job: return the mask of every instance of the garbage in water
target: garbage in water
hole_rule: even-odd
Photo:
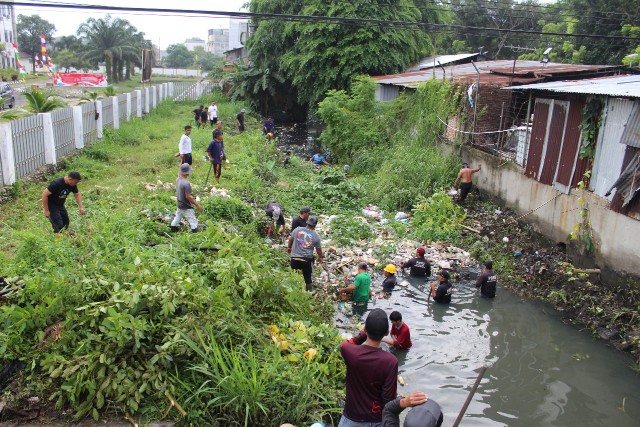
[[[453,196],[457,195],[458,194],[458,190],[452,187],[447,193],[448,195]]]
[[[503,237],[502,241],[505,243],[508,243],[509,242],[509,238],[507,237]]]

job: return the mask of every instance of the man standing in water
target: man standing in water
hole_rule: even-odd
[[[318,221],[316,217],[309,217],[307,221],[306,227],[298,227],[291,232],[288,242],[288,252],[291,254],[290,263],[291,268],[295,270],[301,270],[305,281],[307,291],[312,291],[312,275],[314,258],[313,253],[314,247],[318,256],[318,262],[323,263],[323,254],[321,244],[321,240],[315,229]]]
[[[81,179],[79,172],[73,171],[64,177],[54,179],[42,193],[42,199],[44,210],[44,214],[50,221],[54,230],[54,233],[58,233],[69,226],[70,223],[68,213],[64,205],[67,197],[69,193],[73,193],[79,208],[80,215],[84,215],[85,211],[83,206],[82,199],[77,186]]]
[[[480,164],[476,169],[471,169],[467,162],[463,163],[455,182],[454,185],[457,189],[458,181],[461,181],[459,202],[462,203],[464,202],[468,194],[472,188],[472,175],[477,172],[481,170]]]
[[[496,293],[497,282],[497,278],[496,274],[492,271],[492,262],[487,260],[484,264],[484,269],[483,273],[479,276],[475,284],[476,288],[480,288],[481,296],[488,298],[494,298]]]
[[[351,293],[353,302],[357,304],[366,304],[370,298],[370,293],[371,275],[367,272],[368,266],[366,262],[360,262],[358,265],[358,273],[355,278],[353,284],[339,290],[337,294]]]
[[[439,284],[433,283],[431,285],[431,295],[436,302],[444,304],[447,304],[451,302],[451,290],[452,286],[449,282],[449,273],[445,270],[441,270],[438,275]]]
[[[403,271],[407,268],[410,268],[410,275],[417,277],[429,277],[431,274],[431,265],[425,257],[426,252],[424,248],[420,247],[416,251],[416,257],[411,259],[405,263],[404,262],[400,264]]]
[[[387,333],[389,329],[389,324],[386,313],[382,309],[376,308],[370,312],[365,321],[364,331],[358,336],[342,343],[340,347],[340,351],[347,367],[346,382],[346,399],[344,409],[338,427],[380,426],[382,419],[382,411],[386,404],[396,398],[397,388],[398,359],[390,353],[383,351],[380,347],[381,340]]]

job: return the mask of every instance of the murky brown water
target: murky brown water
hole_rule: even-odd
[[[407,353],[398,352],[399,371],[406,381],[406,387],[399,386],[399,393],[421,390],[440,403],[445,414],[445,426],[452,425],[477,376],[478,369],[485,364],[490,365],[461,425],[466,426],[640,426],[640,375],[631,369],[631,360],[590,335],[564,323],[556,311],[542,304],[524,300],[499,287],[494,301],[479,297],[471,281],[456,283],[457,290],[449,307],[427,301],[425,280],[409,279],[411,286],[395,291],[390,299],[369,303],[368,309],[381,308],[388,313],[398,309],[410,328],[413,346]],[[373,283],[380,284],[377,277]]]

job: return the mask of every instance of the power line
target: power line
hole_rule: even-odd
[[[85,9],[97,11],[132,12],[144,12],[174,14],[179,14],[193,16],[222,16],[238,18],[273,19],[285,19],[294,21],[373,24],[378,25],[393,25],[405,27],[417,27],[429,29],[442,29],[449,28],[519,34],[540,34],[556,36],[588,38],[589,39],[598,39],[640,41],[640,37],[631,37],[612,35],[572,34],[527,30],[481,27],[447,24],[440,24],[365,18],[335,17],[327,16],[282,14],[270,13],[236,12],[199,10],[150,8],[146,7],[130,7],[74,4],[21,2],[17,1],[0,1],[0,4],[29,7],[37,7],[71,9]]]

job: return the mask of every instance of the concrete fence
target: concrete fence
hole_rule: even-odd
[[[81,149],[102,138],[104,127],[118,129],[122,123],[135,117],[139,118],[155,109],[161,102],[174,94],[174,83],[165,83],[160,85],[148,87],[132,92],[47,113],[43,113],[6,123],[0,123],[0,186],[8,186],[25,177],[42,166],[56,164],[59,159],[70,154],[76,149]],[[205,90],[206,84],[190,84],[197,93],[199,85],[201,96]]]

